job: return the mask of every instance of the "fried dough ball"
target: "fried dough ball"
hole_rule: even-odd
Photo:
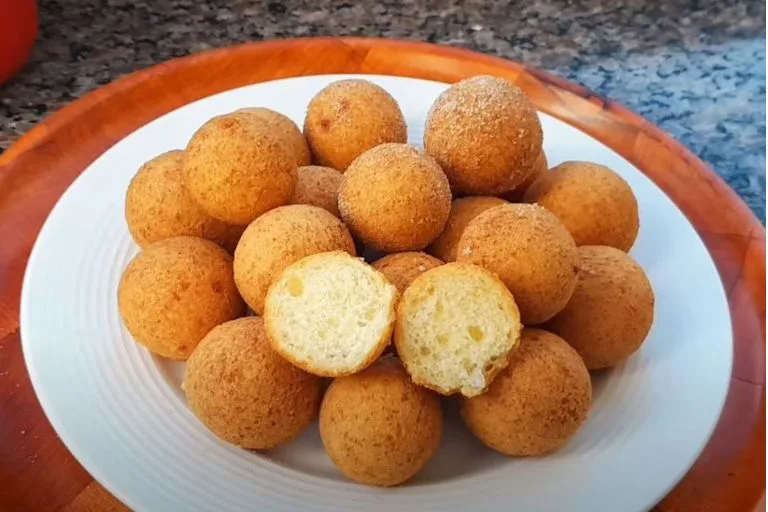
[[[238,109],[237,113],[244,113],[255,116],[259,121],[265,123],[269,130],[284,139],[291,149],[292,152],[296,158],[297,166],[308,166],[311,162],[311,155],[307,142],[298,126],[292,120],[286,116],[270,109],[259,107]]]
[[[156,241],[177,236],[193,236],[208,239],[232,252],[245,227],[228,224],[210,216],[196,203],[187,190],[184,181],[182,166],[184,152],[176,150],[164,153],[145,163],[131,180],[126,195],[125,213],[128,228],[135,242],[142,248]]]
[[[278,355],[270,346],[261,317],[245,317],[219,325],[208,333],[189,358],[182,388],[195,415],[219,438],[246,449],[267,450],[291,441],[312,424],[318,414],[323,388],[322,380],[295,367]]]
[[[393,357],[385,357],[361,373],[336,379],[330,387],[323,400],[320,413],[320,434],[327,453],[336,466],[349,478],[359,483],[383,487],[401,484],[419,472],[436,453],[442,437],[443,420],[440,400],[437,395],[412,383],[399,361]]]
[[[389,281],[395,285],[400,296],[413,281],[417,277],[427,271],[443,264],[441,260],[422,252],[406,252],[391,254],[378,259],[371,266],[381,272]],[[396,349],[393,343],[386,348],[384,353],[396,353]]]
[[[527,190],[534,182],[548,171],[548,161],[543,149],[533,164],[533,171],[524,182],[505,192],[500,196],[504,199],[510,202],[522,202],[524,195]]]
[[[453,201],[446,226],[443,231],[432,243],[427,249],[429,253],[446,262],[451,262],[456,260],[457,247],[461,236],[468,224],[481,213],[495,206],[506,204],[506,200],[491,196],[471,196],[457,199]]]
[[[468,397],[482,394],[501,370],[508,364],[509,355],[518,344],[522,327],[519,310],[512,295],[503,282],[490,272],[476,265],[452,262],[434,268],[417,277],[401,296],[396,315],[395,329],[393,338],[396,350],[413,382],[447,396],[458,393]]]
[[[341,251],[332,251],[308,256],[292,264],[283,271],[270,287],[265,301],[264,316],[270,341],[275,350],[295,365],[311,373],[324,377],[337,377],[355,374],[375,363],[389,345],[394,324],[397,289],[382,274],[360,259]]]
[[[551,318],[565,306],[575,289],[579,267],[577,248],[570,234],[554,215],[538,205],[520,204],[506,204],[486,210],[469,223],[459,241],[457,261],[477,264],[498,275],[512,293],[519,307],[523,325],[537,325]]]
[[[575,291],[565,308],[547,323],[547,328],[560,335],[579,353],[590,370],[611,367],[627,359],[638,350],[646,338],[653,324],[655,299],[651,285],[644,271],[629,255],[615,248],[604,246],[583,246],[578,249],[581,269]]]
[[[148,246],[132,260],[122,275],[118,292],[119,309],[125,326],[135,340],[157,355],[178,360],[186,360],[203,337],[215,326],[245,314],[245,306],[236,289],[232,273],[232,256],[213,242],[198,238],[184,236],[165,239]]]
[[[338,191],[342,178],[342,173],[332,168],[319,166],[304,166],[298,168],[298,180],[290,204],[306,204],[320,207],[328,211],[337,217],[340,217],[337,200]]]
[[[354,243],[347,228],[338,218],[321,208],[309,205],[288,205],[269,211],[250,224],[243,234],[234,254],[234,278],[239,291],[251,309],[258,314],[262,314],[265,300],[269,286],[286,267],[306,256],[318,253],[339,250],[355,255]]]
[[[443,262],[436,258],[422,252],[402,252],[388,255],[378,260],[372,264],[373,268],[379,271],[392,283],[396,286],[398,292],[402,294],[415,278],[430,269],[434,268],[443,264]]]
[[[331,167],[344,172],[354,159],[369,149],[384,143],[407,143],[407,129],[404,117],[397,103],[391,95],[379,86],[365,80],[349,79],[332,83],[320,91],[310,102],[304,124],[304,132],[316,164]]]
[[[296,160],[287,143],[270,129],[268,124],[254,121],[253,116],[237,112],[210,119],[194,134],[187,147],[184,162],[185,183],[194,200],[210,215],[225,222],[238,225],[246,225],[262,214],[289,201],[294,191],[297,179]]]
[[[446,176],[434,160],[407,144],[383,144],[365,152],[350,165],[343,177],[339,192],[338,202],[342,218],[354,235],[360,238],[368,246],[387,253],[422,250],[441,233],[447,221],[451,206],[451,191]]]
[[[525,193],[523,201],[531,203],[536,202],[554,213],[563,223],[572,235],[578,245],[605,245],[617,248],[627,252],[633,245],[639,231],[639,220],[638,203],[629,185],[617,174],[607,167],[595,163],[570,161],[560,164],[537,180]]]
[[[511,355],[509,364],[495,379],[485,394],[462,400],[460,410],[465,423],[478,439],[491,448],[503,454],[513,456],[535,456],[545,454],[565,445],[586,421],[591,403],[592,395],[590,375],[578,354],[560,337],[540,329],[524,329],[518,349]]]
[[[471,195],[492,195],[515,187],[524,182],[533,171],[533,165],[541,150],[543,133],[536,110],[522,90],[507,80],[489,76],[478,76],[455,83],[440,95],[429,111],[424,134],[424,145],[427,153],[436,159],[447,174],[454,192]]]

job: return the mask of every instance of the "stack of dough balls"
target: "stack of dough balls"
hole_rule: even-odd
[[[587,423],[593,395],[589,371],[619,366],[640,349],[654,322],[654,294],[641,266],[628,254],[639,232],[638,203],[628,183],[605,165],[568,160],[550,168],[536,109],[520,88],[502,78],[479,75],[447,87],[428,110],[421,149],[409,144],[405,118],[396,100],[379,85],[360,79],[335,81],[318,92],[308,104],[302,130],[291,118],[267,108],[247,106],[203,122],[185,146],[154,157],[141,166],[126,188],[125,215],[129,232],[141,250],[124,271],[118,290],[119,312],[131,337],[156,356],[187,362],[183,388],[192,411],[216,437],[248,450],[271,450],[289,442],[316,427],[328,457],[347,478],[365,485],[388,487],[403,484],[423,470],[440,448],[443,430],[442,397],[455,397],[465,426],[487,447],[509,457],[543,456],[562,447]]]

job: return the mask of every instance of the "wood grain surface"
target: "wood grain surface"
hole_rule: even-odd
[[[694,467],[656,509],[665,512],[738,512],[765,509],[765,230],[744,203],[714,172],[672,138],[627,109],[578,86],[524,65],[457,49],[411,42],[362,39],[309,39],[260,43],[218,50],[176,60],[133,74],[94,92],[47,118],[0,157],[0,511],[97,511],[126,509],[85,472],[57,437],[36,400],[22,359],[19,328],[19,296],[27,258],[41,225],[61,193],[96,157],[135,129],[169,111],[203,97],[240,86],[287,77],[335,73],[383,74],[453,82],[476,74],[491,74],[508,78],[523,88],[540,110],[565,121],[606,144],[645,173],[669,195],[697,229],[717,265],[729,299],[734,328],[735,358],[733,376],[724,412],[713,437]]]

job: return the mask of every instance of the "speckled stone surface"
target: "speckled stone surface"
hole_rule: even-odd
[[[101,85],[131,72],[176,57],[246,41],[316,35],[355,35],[415,39],[460,46],[524,62],[582,84],[635,110],[679,139],[718,171],[765,223],[765,3],[761,0],[736,0],[663,2],[656,0],[530,0],[526,2],[459,0],[373,1],[290,0],[282,3],[242,0],[41,0],[41,35],[29,66],[11,82],[0,88],[0,151],[6,148],[49,113]]]

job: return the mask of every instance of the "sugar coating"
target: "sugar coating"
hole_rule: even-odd
[[[533,171],[533,164],[541,150],[543,133],[536,110],[520,88],[508,81],[497,77],[477,76],[457,83],[442,93],[429,110],[424,133],[424,144],[426,152],[435,158],[446,173],[455,192],[471,195],[493,195],[515,187],[527,179]]]
[[[523,198],[525,193],[533,183],[545,174],[549,169],[548,160],[543,150],[542,150],[533,164],[533,172],[521,183],[511,188],[502,194],[501,195],[502,198],[510,202],[523,202]]]

